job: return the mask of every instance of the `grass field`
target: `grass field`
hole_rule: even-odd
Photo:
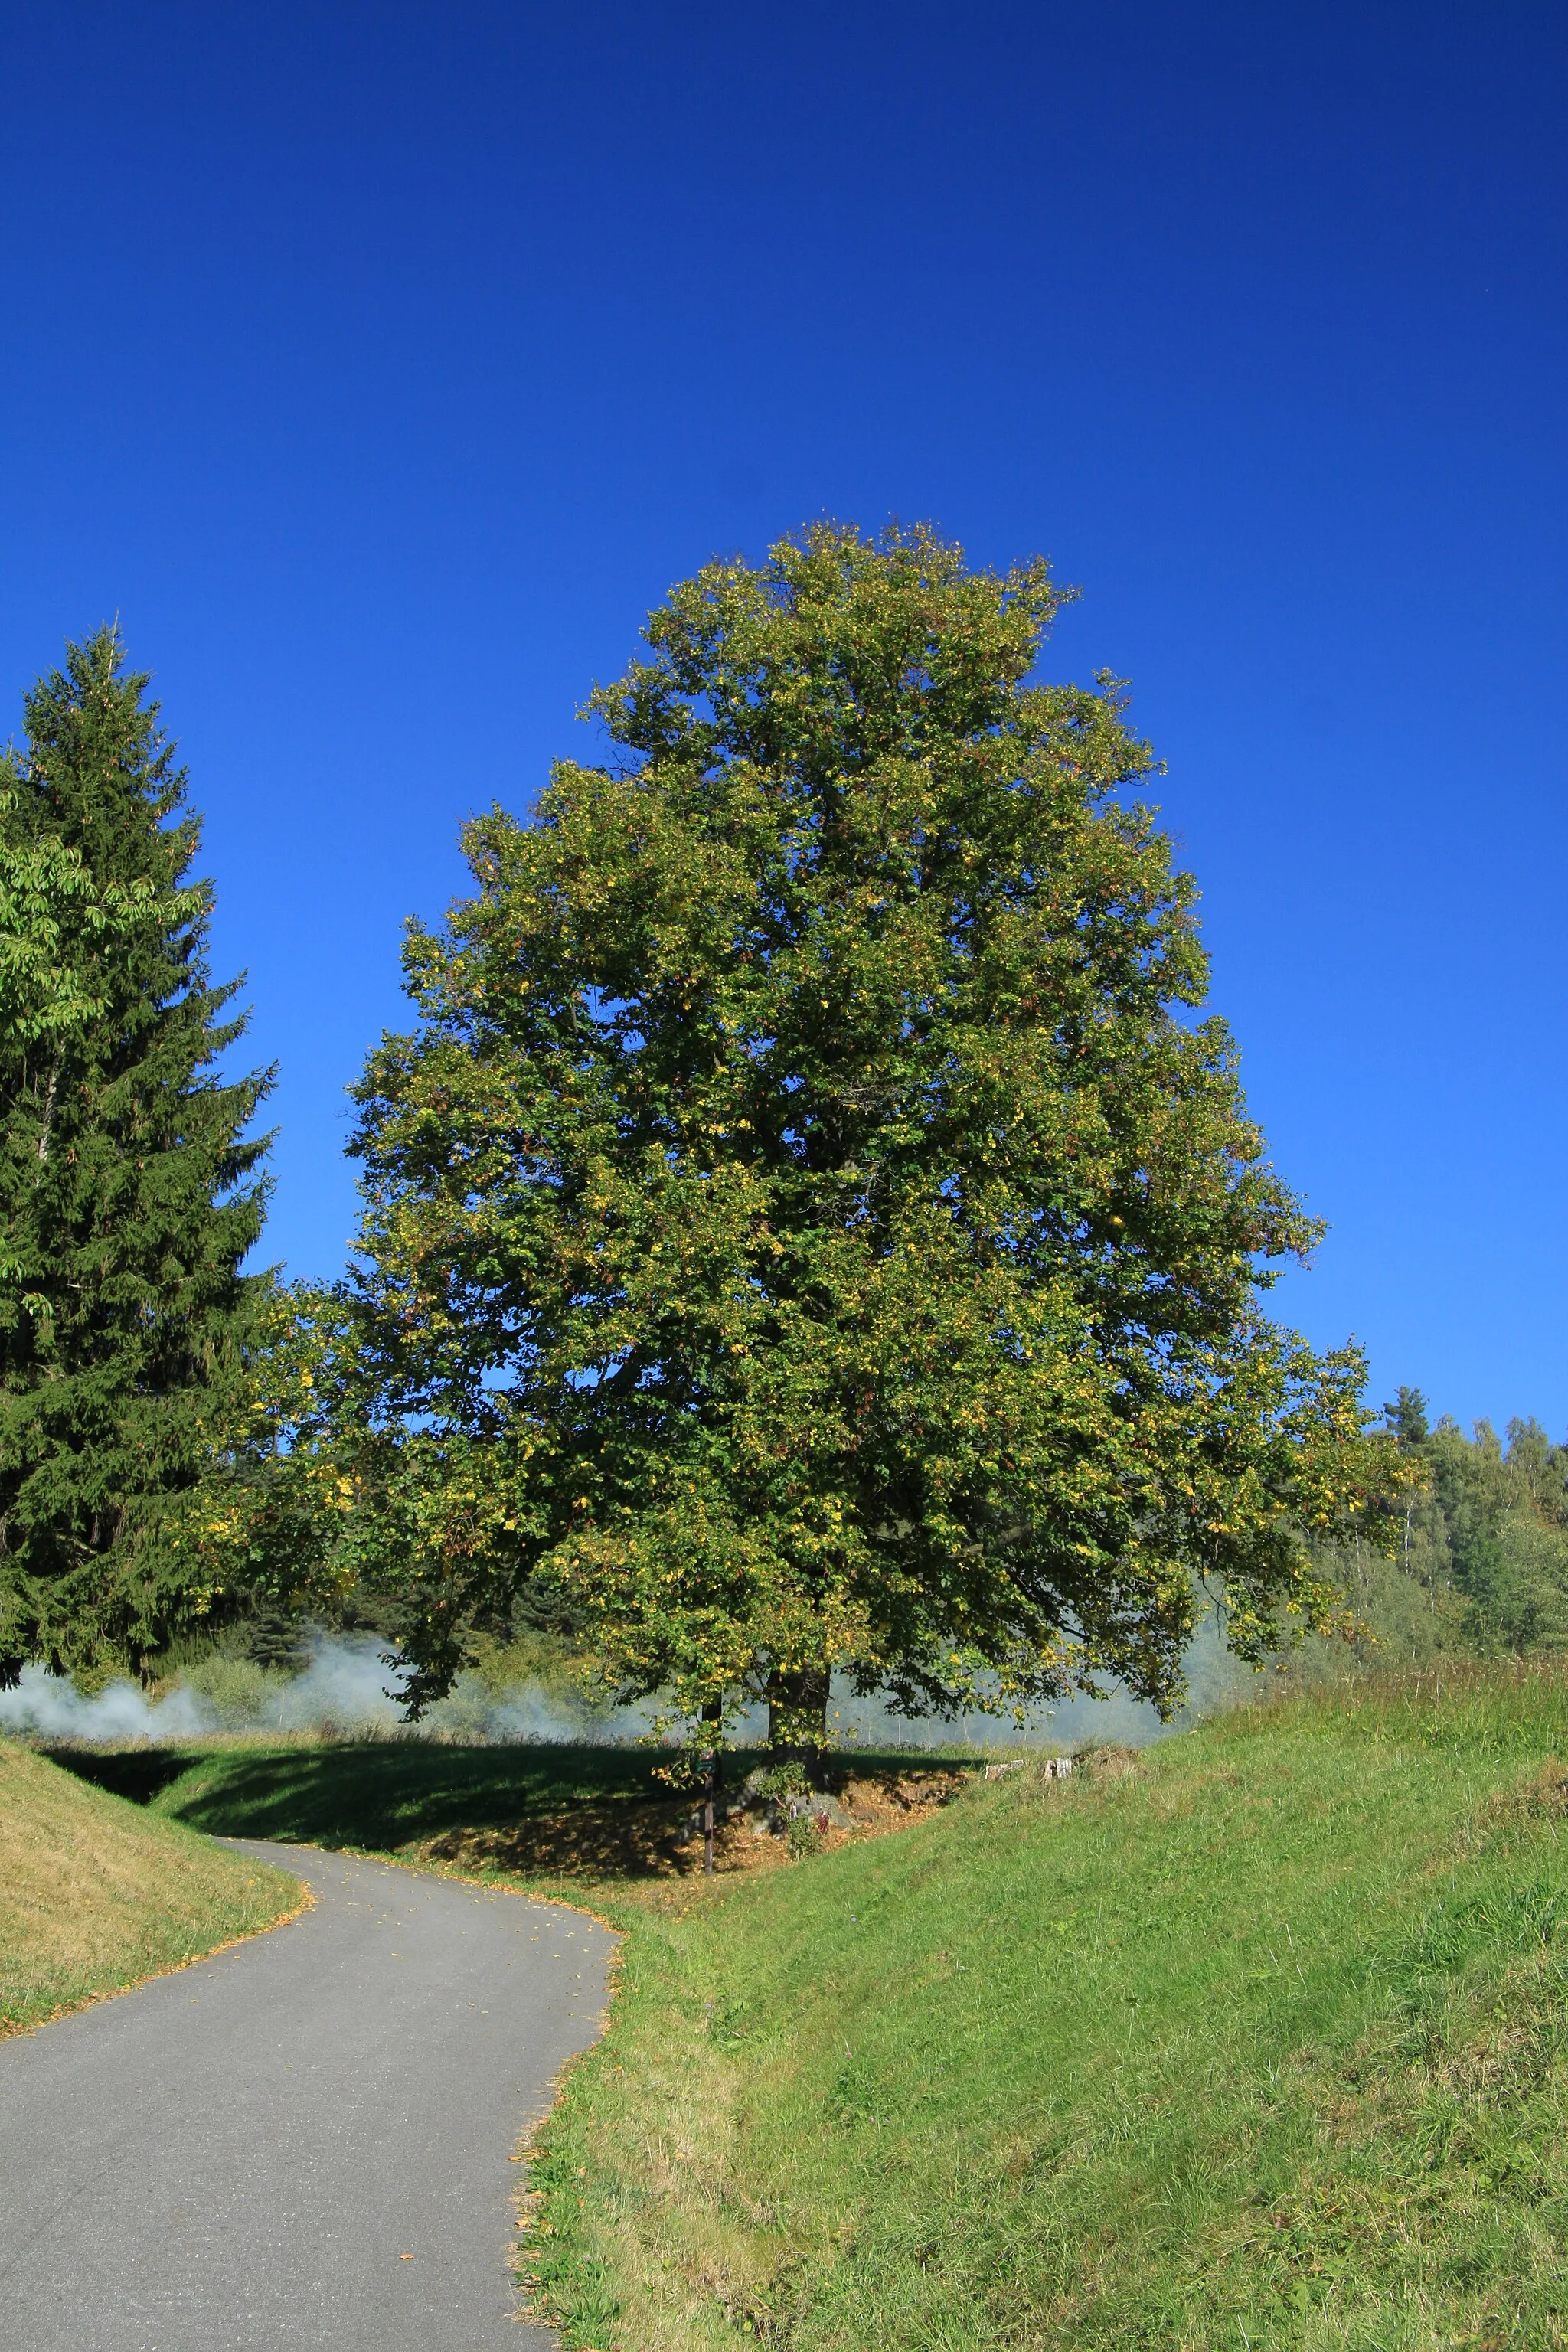
[[[811,2352],[1340,2347],[1537,2347],[1568,2343],[1568,1685],[1558,1672],[1496,1670],[1381,1682],[1229,1716],[1143,1753],[1042,1785],[1030,1768],[963,1793],[899,1837],[853,1841],[802,1864],[700,1881],[625,1825],[658,1804],[644,1755],[367,1746],[95,1758],[89,1768],[184,1822],[366,1845],[575,1895],[630,1930],[609,2034],[576,2068],[540,2140],[524,2263],[572,2346],[673,2352],[756,2341]]]
[[[674,2352],[752,2340],[817,2352],[1115,2347],[1552,2347],[1568,2340],[1568,1880],[1563,1844],[1568,1708],[1561,1678],[1534,1674],[1381,1690],[1237,1716],[1152,1749],[1124,1777],[980,1785],[929,1824],[646,1919],[630,1942],[610,2034],[574,2074],[536,2164],[533,2268],[574,2343]]]
[[[0,2033],[19,2030],[265,1927],[300,1906],[297,1880],[229,1853],[175,1824],[153,1818],[12,1741],[0,1738]]]

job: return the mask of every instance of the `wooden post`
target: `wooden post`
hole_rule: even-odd
[[[704,1840],[704,1874],[709,1876],[713,1875],[716,1803],[719,1787],[720,1751],[715,1744],[707,1753],[707,1778],[705,1801],[703,1811]],[[721,1719],[721,1704],[710,1701],[703,1709],[704,1719],[718,1724]]]

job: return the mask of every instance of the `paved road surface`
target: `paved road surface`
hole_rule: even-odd
[[[245,1846],[309,1881],[317,1906],[292,1925],[0,2046],[0,2344],[10,2352],[528,2352],[554,2339],[517,2321],[505,2254],[520,2170],[510,2161],[521,2130],[545,2108],[559,2064],[596,2035],[612,1936],[579,1914],[307,1847]]]

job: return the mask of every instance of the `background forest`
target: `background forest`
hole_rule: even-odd
[[[1386,1425],[1423,1481],[1407,1495],[1401,1534],[1392,1558],[1356,1540],[1336,1551],[1332,1568],[1363,1629],[1350,1637],[1350,1654],[1362,1665],[1422,1663],[1446,1655],[1500,1657],[1568,1646],[1568,1447],[1553,1443],[1535,1418],[1510,1418],[1503,1436],[1483,1419],[1468,1437],[1450,1415],[1431,1421],[1428,1399],[1417,1389],[1403,1386],[1384,1412]],[[1344,1669],[1345,1643],[1312,1637],[1288,1667],[1308,1680]]]

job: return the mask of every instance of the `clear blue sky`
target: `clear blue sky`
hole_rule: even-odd
[[[1279,1165],[1333,1228],[1314,1269],[1276,1297],[1321,1342],[1354,1329],[1371,1349],[1375,1396],[1409,1379],[1462,1418],[1531,1411],[1568,1427],[1568,1251],[1564,1233],[1565,474],[1568,12],[1549,5],[70,5],[0,12],[7,136],[0,260],[10,336],[0,387],[0,719],[68,635],[116,614],[185,749],[219,893],[218,961],[248,968],[256,1055],[282,1063],[272,1252],[297,1272],[334,1272],[354,1218],[343,1089],[381,1026],[400,1023],[400,922],[438,914],[461,882],[456,828],[493,797],[525,811],[592,680],[619,672],[646,609],[695,564],[816,517],[931,519],[990,564],[1043,550],[1085,593],[1047,651],[1057,675],[1118,669],[1169,769],[1157,794],[1202,887],[1215,984]]]

